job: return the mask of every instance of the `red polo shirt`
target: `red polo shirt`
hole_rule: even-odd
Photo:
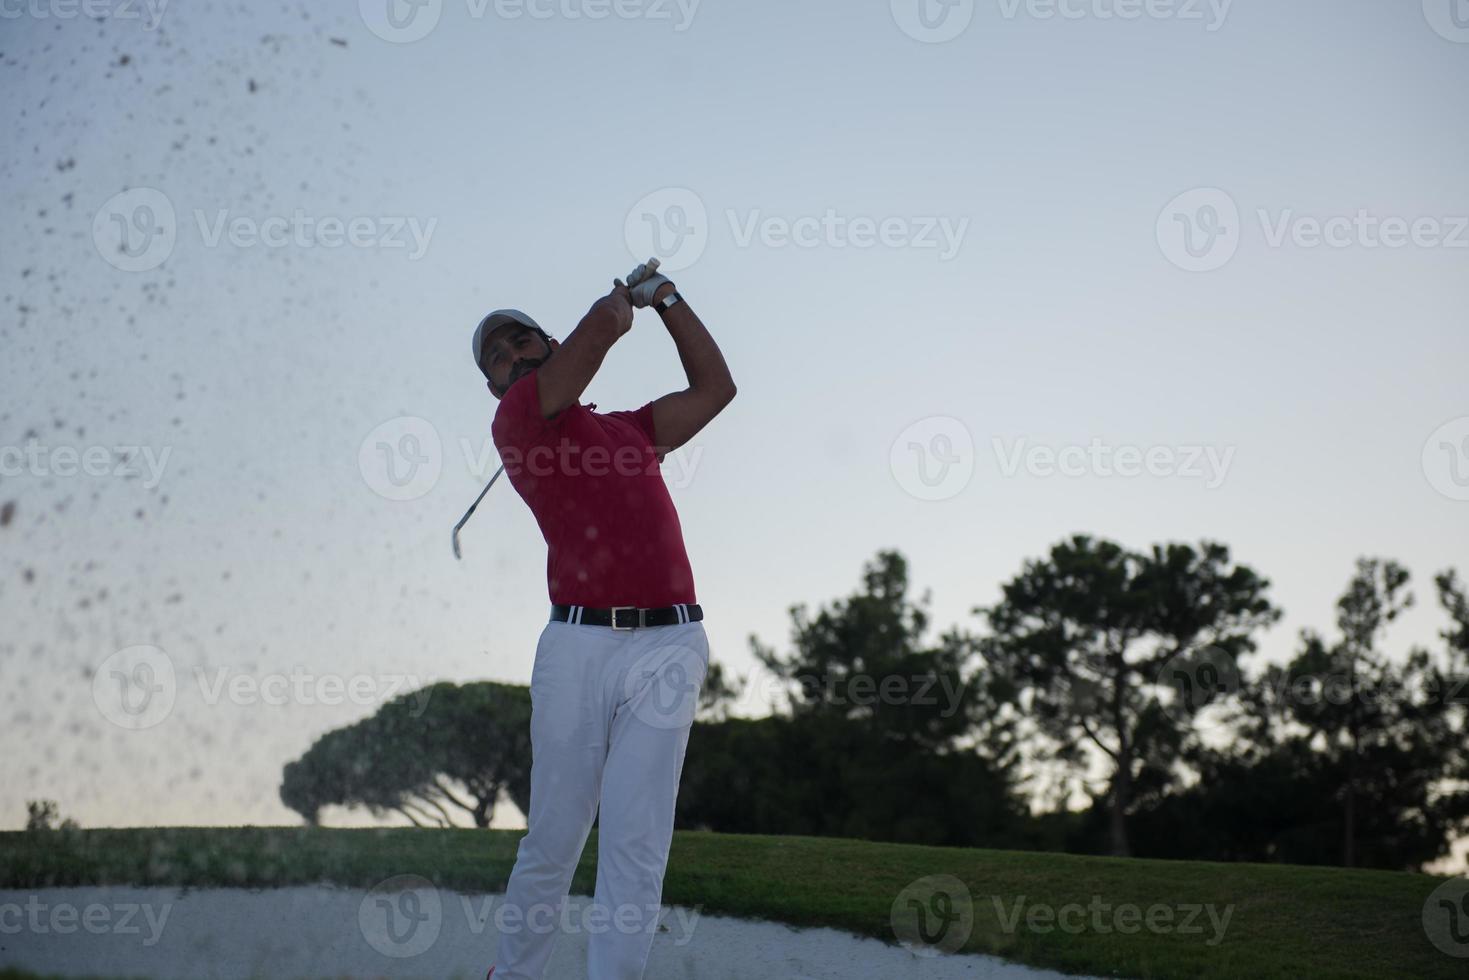
[[[553,603],[603,607],[621,606],[660,607],[697,601],[678,516],[661,473],[652,442],[654,435],[651,402],[634,411],[599,413],[577,403],[548,420],[540,415],[538,368],[513,383],[500,402],[492,423],[492,436],[510,482],[532,510],[548,547],[547,570],[549,596]]]

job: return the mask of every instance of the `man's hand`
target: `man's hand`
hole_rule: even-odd
[[[637,308],[646,308],[672,291],[674,287],[670,279],[656,271],[659,266],[657,258],[651,258],[648,262],[640,265],[629,274],[627,283],[630,288],[632,305]]]

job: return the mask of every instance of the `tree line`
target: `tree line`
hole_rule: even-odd
[[[712,664],[690,740],[678,804],[678,826],[731,832],[832,835],[906,842],[1217,860],[1237,860],[1416,869],[1444,855],[1469,825],[1469,599],[1452,569],[1438,573],[1432,584],[1446,624],[1432,647],[1390,653],[1390,626],[1415,600],[1409,571],[1389,559],[1360,559],[1337,603],[1334,636],[1303,630],[1287,663],[1250,665],[1262,633],[1281,619],[1267,580],[1217,543],[1156,545],[1144,552],[1080,534],[1057,544],[1003,584],[998,602],[972,610],[981,627],[932,629],[928,594],[912,596],[905,558],[884,550],[864,566],[857,591],[820,608],[790,607],[791,636],[784,652],[750,636],[751,651],[785,696],[768,718],[736,718],[727,713],[746,683]],[[529,797],[529,692],[522,685],[444,684],[393,700],[368,719],[324,735],[284,772],[281,800],[312,823],[327,805],[359,806],[426,826],[487,825],[495,802],[505,797],[526,811]]]

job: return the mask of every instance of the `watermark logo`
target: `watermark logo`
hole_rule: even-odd
[[[640,721],[654,728],[668,730],[688,728],[692,723],[699,704],[699,697],[708,665],[708,645],[669,644],[644,653],[629,669],[623,683],[623,701]]]
[[[290,215],[273,215],[262,218],[231,213],[228,209],[217,209],[211,214],[196,208],[193,215],[203,246],[216,249],[223,241],[238,249],[257,247],[309,249],[314,248],[335,249],[347,246],[357,249],[408,250],[407,259],[414,262],[426,254],[437,225],[437,217],[424,222],[415,216],[395,215],[355,215],[345,218],[331,215],[317,216],[297,207]]]
[[[1449,956],[1469,959],[1469,878],[1457,877],[1444,882],[1431,893],[1422,910],[1422,922],[1426,934],[1435,947]]]
[[[975,454],[972,436],[962,420],[946,416],[933,416],[916,421],[901,432],[891,445],[889,461],[893,475],[900,487],[912,496],[924,501],[939,501],[953,498],[963,491],[972,479],[975,465]]]
[[[965,215],[918,215],[845,213],[829,206],[820,212],[790,215],[771,214],[760,208],[727,208],[722,211],[732,245],[737,248],[860,249],[880,248],[931,251],[944,263],[958,256],[971,222]],[[673,271],[691,266],[703,254],[713,231],[704,199],[686,187],[660,189],[645,196],[632,207],[625,220],[625,240],[633,256],[657,255],[664,270]]]
[[[370,32],[379,38],[390,43],[411,43],[422,39],[436,27],[442,14],[443,0],[359,0],[359,11],[363,21]]]
[[[827,208],[822,215],[799,215],[793,218],[766,214],[760,209],[749,209],[742,215],[734,209],[727,209],[725,215],[736,247],[747,248],[754,242],[771,249],[788,247],[844,249],[849,248],[868,249],[879,245],[892,249],[939,250],[938,261],[947,262],[958,256],[970,223],[969,218],[932,215],[907,217],[898,215],[876,216],[839,214],[834,208]]]
[[[1209,936],[1203,943],[1207,946],[1218,946],[1224,939],[1235,908],[1233,904],[1221,907],[1211,903],[1154,904],[1145,908],[1131,903],[1110,904],[1099,895],[1092,895],[1088,904],[1070,903],[1059,905],[1028,901],[1028,896],[1020,895],[1008,903],[999,896],[991,896],[1001,930],[1009,936],[1021,932],[1043,935],[1059,932],[1071,935],[1087,933],[1105,935],[1114,933],[1129,935],[1145,932],[1156,935]]]
[[[956,38],[967,29],[973,18],[975,5],[974,0],[891,0],[891,12],[896,25],[908,36],[923,43],[942,43]]]
[[[88,21],[121,20],[143,20],[143,29],[151,31],[159,26],[169,0],[0,0],[0,20],[12,20],[27,16],[40,20],[72,20],[85,17]]]
[[[956,953],[964,946],[973,931],[974,913],[971,894],[963,882],[951,875],[935,875],[922,878],[906,886],[894,900],[890,912],[890,925],[901,946],[918,956],[932,957],[942,953]]]
[[[108,446],[94,445],[83,447],[65,445],[46,446],[33,438],[23,446],[0,446],[0,477],[29,476],[71,478],[80,474],[90,477],[143,478],[143,487],[150,491],[159,487],[173,447],[164,446],[159,453],[151,446],[128,445]]]
[[[100,255],[112,266],[126,272],[144,272],[159,267],[171,255],[177,239],[177,225],[175,209],[169,198],[159,190],[148,187],[136,187],[120,193],[107,200],[95,214],[92,229],[93,241]]]
[[[661,271],[670,272],[688,268],[700,258],[709,241],[709,225],[707,211],[700,195],[687,188],[671,187],[655,191],[641,198],[629,211],[625,220],[625,240],[633,256],[655,256],[660,260]]]
[[[1449,421],[1434,431],[1424,444],[1421,459],[1423,471],[1429,483],[1437,492],[1450,499],[1469,502],[1469,415]]]
[[[359,468],[369,488],[385,499],[402,502],[418,499],[431,491],[436,485],[442,472],[443,454],[441,439],[436,428],[428,421],[419,417],[403,416],[383,422],[369,433],[359,448]]]
[[[1086,19],[1106,21],[1113,20],[1168,20],[1184,22],[1204,22],[1206,32],[1214,33],[1224,26],[1234,0],[998,0],[1001,13],[1006,20],[1013,20],[1023,13],[1031,19],[1076,21]]]
[[[1270,249],[1397,250],[1405,248],[1454,250],[1469,249],[1469,215],[1383,215],[1361,207],[1354,212],[1321,216],[1299,213],[1293,208],[1272,210],[1258,207],[1254,213],[1265,246]],[[1164,208],[1157,221],[1156,238],[1165,257],[1177,267],[1194,272],[1211,272],[1230,262],[1242,244],[1243,223],[1238,205],[1230,195],[1217,188],[1200,188],[1180,194]]]
[[[288,673],[273,673],[260,676],[232,671],[226,666],[209,671],[197,666],[193,674],[204,703],[214,706],[224,702],[239,706],[263,705],[277,707],[286,705],[335,706],[347,703],[364,707],[377,706],[403,696],[411,697],[411,706],[407,716],[417,719],[427,710],[432,688],[423,686],[418,676],[397,674],[370,675],[315,674],[297,666]]]
[[[358,922],[361,933],[370,946],[383,955],[394,958],[410,958],[421,954],[433,946],[439,936],[443,923],[443,910],[441,896],[431,881],[418,875],[407,874],[393,877],[374,885],[364,897],[359,907]]]
[[[1160,700],[1163,711],[1176,722],[1187,723],[1212,704],[1237,694],[1241,687],[1241,676],[1236,660],[1228,652],[1212,645],[1197,651],[1169,658],[1162,666],[1156,679],[1157,685],[1169,692],[1169,697]]]
[[[991,444],[1001,475],[1011,479],[1022,471],[1031,477],[1047,478],[1058,474],[1065,477],[1134,478],[1145,474],[1159,478],[1195,479],[1203,481],[1206,489],[1216,489],[1224,483],[1236,451],[1235,446],[1189,445],[1111,445],[1094,436],[1086,446],[1073,444],[1056,447],[1031,443],[1024,437],[1016,438],[1007,447],[1005,439],[993,437]]]
[[[437,225],[436,217],[423,221],[412,215],[313,215],[298,207],[290,213],[260,217],[232,213],[227,207],[208,211],[196,207],[191,213],[202,247],[213,249],[225,244],[236,248],[353,249],[404,250],[411,262],[426,254]],[[171,256],[181,231],[173,202],[161,191],[148,187],[138,187],[113,196],[99,208],[93,219],[93,241],[100,255],[114,267],[127,272],[144,272],[159,267]]]
[[[140,946],[153,947],[159,942],[173,907],[171,903],[160,904],[122,902],[109,904],[91,903],[81,906],[67,902],[48,903],[36,895],[30,895],[24,904],[14,901],[0,903],[0,935],[71,935],[81,931],[94,935],[125,936],[141,936]]]
[[[505,21],[532,20],[599,21],[614,17],[621,20],[671,21],[676,34],[690,29],[701,0],[465,0],[465,14],[471,21],[480,21],[490,15]],[[443,12],[443,0],[359,0],[359,11],[368,30],[382,40],[398,44],[412,43],[425,37],[437,27]]]
[[[171,712],[177,696],[177,679],[171,658],[160,648],[148,645],[137,645],[120,650],[103,660],[92,676],[92,690],[94,702],[103,716],[118,727],[134,731],[150,728],[162,722]]]
[[[1239,207],[1229,194],[1219,188],[1199,188],[1180,194],[1167,204],[1158,217],[1156,225],[1156,239],[1165,257],[1176,266],[1189,272],[1205,272],[1217,270],[1229,262],[1237,252],[1241,239],[1241,225]]]
[[[1410,246],[1423,249],[1469,249],[1469,216],[1420,216],[1410,219],[1403,216],[1380,216],[1361,208],[1353,215],[1339,214],[1321,218],[1311,215],[1297,214],[1294,209],[1286,208],[1273,215],[1266,209],[1258,209],[1257,214],[1267,246],[1278,250],[1289,244],[1300,249],[1330,248],[1339,250],[1350,248],[1395,250]]]
[[[1434,31],[1447,40],[1459,43],[1469,43],[1469,0],[1423,0],[1423,9],[1425,18]]]

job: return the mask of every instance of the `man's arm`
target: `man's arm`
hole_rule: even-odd
[[[660,454],[680,447],[707,425],[736,395],[736,387],[717,344],[686,301],[681,301],[660,314],[675,343],[689,383],[689,388],[662,396],[652,403],[655,434],[654,444]],[[655,303],[674,291],[673,283],[664,283],[655,294]]]
[[[633,314],[628,287],[616,280],[611,292],[594,303],[565,341],[538,371],[540,408],[543,417],[549,419],[577,403],[599,368],[613,343],[632,327]]]

